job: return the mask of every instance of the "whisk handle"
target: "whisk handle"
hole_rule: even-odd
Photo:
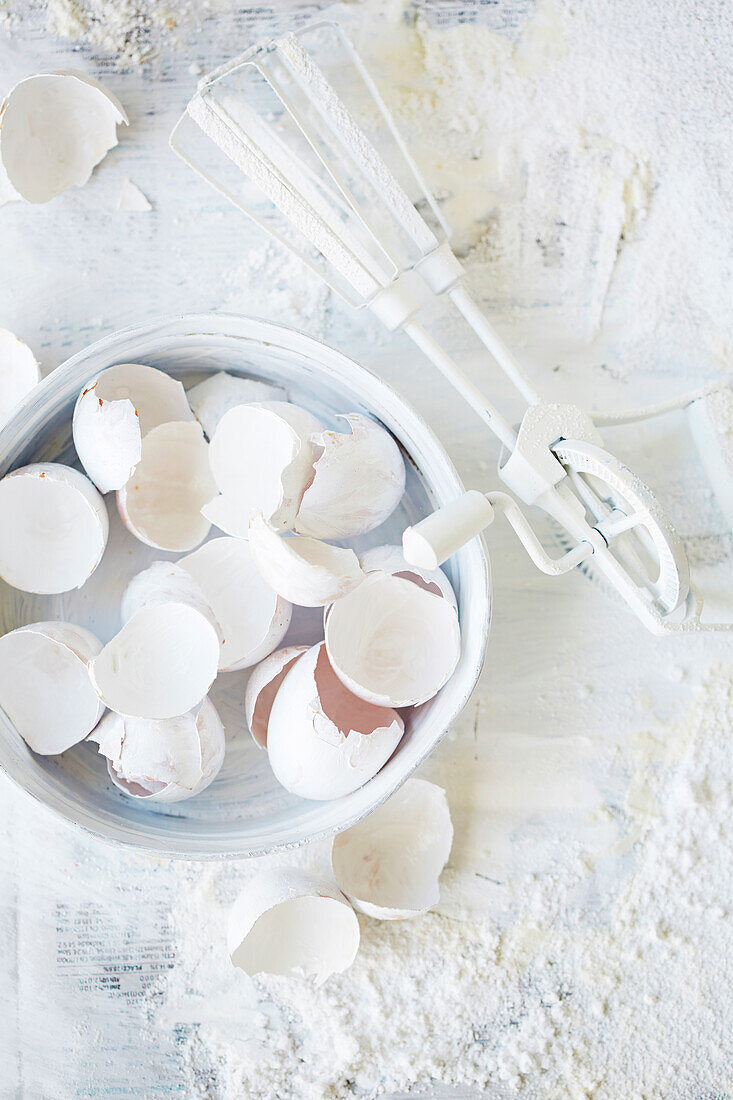
[[[494,509],[485,495],[476,490],[469,490],[462,496],[430,515],[413,527],[408,527],[403,534],[403,549],[407,561],[416,567],[431,570],[436,568],[470,540],[480,533],[494,520]]]

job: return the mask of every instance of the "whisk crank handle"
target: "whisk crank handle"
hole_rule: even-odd
[[[561,557],[554,559],[547,554],[526,517],[512,497],[500,490],[483,494],[475,490],[470,490],[453,502],[432,514],[413,527],[407,528],[403,535],[403,549],[407,561],[418,568],[435,569],[493,522],[496,508],[500,509],[521,541],[533,563],[546,575],[557,576],[568,572],[593,554],[596,548],[590,540],[583,540]]]

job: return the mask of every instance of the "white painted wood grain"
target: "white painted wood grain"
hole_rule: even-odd
[[[102,77],[129,110],[130,126],[84,190],[67,193],[42,208],[13,204],[0,209],[0,324],[21,335],[38,355],[46,372],[106,332],[159,315],[229,307],[247,313],[247,292],[232,277],[246,251],[263,246],[260,233],[211,193],[167,149],[167,134],[195,88],[192,61],[209,70],[259,37],[312,16],[319,4],[281,2],[219,9],[196,26],[180,30],[180,46],[165,46],[150,72],[117,72],[113,59],[96,50],[47,37],[40,8],[17,4],[25,19],[0,29],[0,79],[5,89],[26,73],[41,69],[77,67]],[[646,723],[679,711],[710,662],[731,652],[727,640],[702,637],[653,640],[625,611],[577,575],[554,581],[536,574],[501,522],[488,533],[495,583],[494,622],[481,690],[460,723],[462,739],[473,738],[479,768],[490,778],[497,764],[491,753],[497,732],[517,734],[517,753],[533,751],[524,733],[545,737],[570,764],[580,739],[601,744],[608,724],[631,734]],[[39,942],[20,932],[13,915],[67,895],[75,905],[83,894],[105,915],[113,941],[127,931],[115,914],[119,893],[147,913],[153,926],[162,919],[156,906],[178,882],[166,864],[108,849],[67,832],[3,781],[0,813],[5,944],[0,994],[25,993],[18,980]],[[333,301],[322,334],[395,384],[432,424],[470,487],[494,487],[495,445],[481,425],[401,336],[388,341],[362,316]],[[90,1054],[76,1082],[83,1096],[102,1080],[103,1095],[121,1097],[149,1093],[162,1077],[177,1088],[176,1060],[188,1032],[169,1035],[157,1055],[137,1046],[135,998],[80,997],[69,988],[69,1010],[57,1004],[53,1022],[62,1030],[58,1046],[73,1045],[74,1028],[87,1028]],[[426,771],[446,782],[457,821],[457,845],[469,847],[475,835],[491,836],[491,805],[480,818],[460,787],[464,773],[451,767],[458,743],[447,742]],[[511,36],[532,5],[526,0],[487,4],[428,0],[416,6],[437,22],[476,16]],[[14,1083],[7,1096],[30,1098],[31,1067],[47,1056],[42,1044],[29,1050],[15,1013],[0,1035],[3,1070]],[[558,397],[573,395],[581,385],[587,403],[622,402],[611,379],[587,378],[571,371],[556,378]],[[456,347],[469,372],[491,388],[491,399],[517,416],[522,408],[501,378],[490,376],[483,359]],[[124,213],[115,209],[125,179],[131,179],[153,203],[151,213]],[[539,377],[553,368],[541,348],[527,351]],[[477,1096],[475,1091],[435,1087],[434,1100]],[[114,1007],[115,1026],[95,1028],[94,1014]],[[609,773],[605,795],[610,803],[623,796]],[[52,934],[53,905],[38,926],[40,936]],[[640,391],[654,389],[657,379],[640,379]],[[477,897],[498,902],[479,885]]]

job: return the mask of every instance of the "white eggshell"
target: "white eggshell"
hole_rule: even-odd
[[[89,678],[88,662],[102,650],[102,644],[90,631],[73,624],[53,621],[36,623],[12,631],[0,638],[0,706],[32,750],[45,755],[60,753],[84,739],[97,723],[104,710]]]
[[[218,494],[205,504],[201,509],[201,514],[212,525],[217,527],[227,535],[243,539],[249,539],[249,514],[244,507],[238,506],[222,494]]]
[[[99,696],[111,710],[124,715],[158,720],[177,717],[197,707],[207,693],[216,676],[220,649],[217,632],[206,617],[189,605],[180,603],[165,603],[139,609],[90,664],[90,676]]]
[[[0,162],[7,185],[8,198],[19,198],[31,203],[45,203],[71,186],[83,186],[88,180],[94,168],[117,143],[117,126],[128,121],[121,104],[102,84],[85,74],[76,72],[53,72],[28,76],[13,87],[0,108]]]
[[[367,817],[334,838],[331,855],[333,872],[339,886],[358,910],[371,917],[390,920],[416,916],[435,906],[439,900],[439,877],[449,857],[453,839],[453,829],[447,800],[444,789],[424,780],[411,778],[394,794]]]
[[[272,705],[278,690],[289,670],[298,657],[308,650],[309,646],[289,646],[272,653],[253,668],[245,692],[245,718],[254,742],[261,748],[267,748],[267,731]]]
[[[210,523],[201,513],[202,505],[211,498],[215,489],[208,462],[208,447],[199,424],[193,421],[164,423],[151,430],[143,437],[141,459],[127,483],[117,494],[118,510],[125,526],[140,541],[157,549],[182,552],[192,550],[204,540],[210,529]]]
[[[29,347],[12,333],[4,328],[0,328],[0,429],[5,424],[16,407],[31,390],[37,385],[41,378],[39,365]]]
[[[313,479],[303,496],[295,524],[297,533],[315,538],[339,540],[363,534],[374,529],[386,520],[399,504],[405,490],[405,466],[400,450],[392,436],[376,422],[360,414],[345,415],[351,429],[350,434],[327,431],[314,435],[312,441],[320,452],[315,462]]]
[[[261,513],[254,513],[250,521],[249,530],[249,543],[253,557],[264,580],[284,598],[299,606],[316,607],[328,604],[349,592],[362,582],[363,575],[358,559],[352,550],[333,546],[310,538],[281,536],[263,517]]]
[[[225,537],[210,540],[197,550],[179,561],[178,566],[189,573],[212,608],[221,629],[222,640],[220,662],[220,670],[237,671],[254,665],[272,652],[283,639],[291,621],[292,605],[277,593],[264,581],[257,568],[249,544],[241,539]]]
[[[220,770],[225,755],[225,738],[224,729],[215,707],[207,696],[197,710],[176,718],[160,721],[136,718],[108,712],[88,739],[99,744],[99,752],[107,758],[108,772],[113,783],[128,796],[153,802],[176,802],[195,796],[208,787]]]
[[[116,210],[127,213],[138,213],[149,212],[153,209],[152,205],[141,189],[134,183],[127,178],[123,183],[116,205]]]
[[[397,545],[382,545],[370,549],[360,555],[360,563],[364,573],[382,572],[409,580],[421,587],[425,590],[444,597],[457,609],[456,597],[448,577],[442,569],[427,570],[410,565],[406,560],[401,547]]]
[[[84,469],[100,491],[104,493],[124,487],[141,457],[142,439],[153,429],[164,423],[193,420],[182,384],[164,372],[142,364],[118,364],[101,372],[82,391],[76,403],[73,416],[73,437],[76,450]]]
[[[274,698],[267,729],[267,745],[270,763],[275,777],[289,791],[304,798],[322,800],[341,797],[357,789],[373,777],[394,752],[404,732],[404,722],[398,713],[390,708],[376,706],[358,698],[346,689],[330,666],[324,643],[318,643],[298,659],[288,672]]]
[[[287,392],[283,387],[258,380],[229,374],[223,371],[210,375],[187,391],[187,396],[191,408],[208,438],[211,439],[223,415],[231,409],[242,404],[257,403],[272,400],[287,401]]]
[[[88,479],[75,469],[56,463],[40,463],[23,467],[10,473],[0,481],[0,575],[7,583],[20,590],[41,594],[57,594],[81,587],[98,566],[107,544],[109,522],[104,500]]]
[[[322,427],[319,421],[304,409],[286,402],[273,401],[234,406],[224,414],[218,424],[211,440],[209,456],[216,487],[226,503],[226,509],[247,518],[255,511],[260,511],[275,528],[283,530],[291,528],[307,484],[311,477],[315,451],[310,442],[310,436]],[[222,508],[222,518],[227,519]]]
[[[276,594],[260,575],[255,565],[247,542],[233,538],[217,538],[209,541],[192,554],[185,556],[177,562],[158,561],[136,575],[128,585],[123,595],[121,606],[122,619],[125,623],[139,609],[167,603],[184,603],[194,608],[207,618],[217,631],[221,646],[219,666],[222,671],[235,671],[254,665],[265,657],[280,643],[290,624],[292,606]]]
[[[417,705],[434,696],[450,678],[459,660],[461,643],[457,612],[450,602],[401,577],[376,572],[369,574],[358,587],[334,603],[325,619],[325,642],[334,671],[347,687],[361,698],[380,705],[398,707]]]
[[[260,407],[276,414],[290,425],[296,433],[307,454],[311,465],[317,454],[317,449],[312,445],[311,441],[313,434],[323,431],[323,425],[314,414],[301,406],[288,401],[272,400],[260,402]]]
[[[240,894],[230,912],[227,933],[228,948],[232,964],[251,976],[262,973],[308,977],[320,984],[332,975],[346,970],[356,957],[360,936],[359,923],[354,911],[339,890],[329,883],[299,869],[264,872],[249,881]]]
[[[128,622],[136,612],[142,609],[168,603],[180,603],[189,605],[198,611],[211,623],[221,640],[222,635],[221,626],[209,601],[192,575],[178,563],[163,561],[155,561],[147,568],[134,576],[125,589],[121,602],[121,616],[123,623]]]

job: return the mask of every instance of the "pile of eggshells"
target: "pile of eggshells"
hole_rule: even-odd
[[[342,431],[329,430],[276,385],[223,373],[211,375],[186,392],[180,382],[151,366],[121,363],[102,372],[80,392],[73,415],[73,441],[84,472],[58,463],[38,463],[14,470],[0,481],[0,577],[25,593],[58,594],[82,587],[102,561],[110,528],[104,494],[115,494],[119,514],[129,534],[151,548],[181,555],[177,560],[158,560],[129,580],[121,602],[121,629],[104,642],[79,625],[53,621],[22,626],[0,638],[0,705],[34,752],[56,755],[87,739],[106,757],[111,781],[131,798],[168,803],[191,797],[210,785],[226,754],[223,725],[208,694],[219,671],[250,670],[244,699],[247,722],[256,744],[267,750],[273,773],[286,790],[310,800],[344,797],[371,779],[395,751],[404,733],[406,714],[435,695],[451,677],[460,656],[460,632],[455,596],[443,571],[421,571],[407,564],[398,546],[378,546],[359,556],[341,543],[374,530],[392,514],[405,492],[405,467],[399,447],[385,428],[363,414],[346,413]],[[323,608],[323,638],[310,646],[283,646],[294,605]],[[212,524],[223,534],[210,538]]]
[[[414,918],[434,907],[439,902],[439,879],[450,854],[454,834],[447,799],[442,788],[424,780],[412,778],[368,817],[336,836],[331,843],[328,875],[300,869],[267,870],[249,880],[230,911],[227,932],[228,951],[232,964],[251,976],[263,973],[310,978],[318,984],[348,968],[355,959],[361,938],[357,912],[382,921]]]
[[[156,562],[129,580],[121,602],[122,628],[106,645],[82,625],[57,621],[36,622],[0,637],[0,705],[34,753],[59,754],[86,740],[99,747],[113,784],[133,800],[175,802],[203,791],[220,771],[226,750],[224,727],[208,693],[219,671],[248,670],[243,705],[253,741],[268,752],[273,772],[286,789],[307,799],[344,796],[372,778],[400,743],[409,709],[427,700],[447,682],[458,660],[460,640],[455,596],[444,573],[409,567],[398,546],[380,545],[359,556],[339,544],[374,530],[398,507],[406,477],[399,448],[385,430],[366,416],[347,414],[343,432],[328,431],[310,412],[289,402],[282,387],[217,373],[185,393],[179,382],[148,366],[124,363],[102,372],[80,394],[73,417],[74,446],[86,474],[57,463],[33,464],[0,480],[0,577],[22,591],[50,596],[82,588],[102,560],[110,529],[104,494],[114,493],[121,520],[131,535],[149,547],[182,556]],[[451,849],[453,833],[445,792],[425,780],[411,779],[376,811],[332,840],[328,875],[289,869],[256,875],[241,893],[229,916],[228,939],[231,962],[248,974],[304,975],[319,982],[351,965],[359,947],[358,913],[384,920],[414,917],[439,901],[438,881]],[[101,84],[81,72],[32,75],[15,86],[0,107],[0,201],[48,202],[71,186],[82,186],[117,139],[117,126],[128,122],[121,104]],[[0,328],[0,428],[41,377],[31,349],[10,332]],[[324,608],[322,639],[312,646],[283,646],[294,605]]]

